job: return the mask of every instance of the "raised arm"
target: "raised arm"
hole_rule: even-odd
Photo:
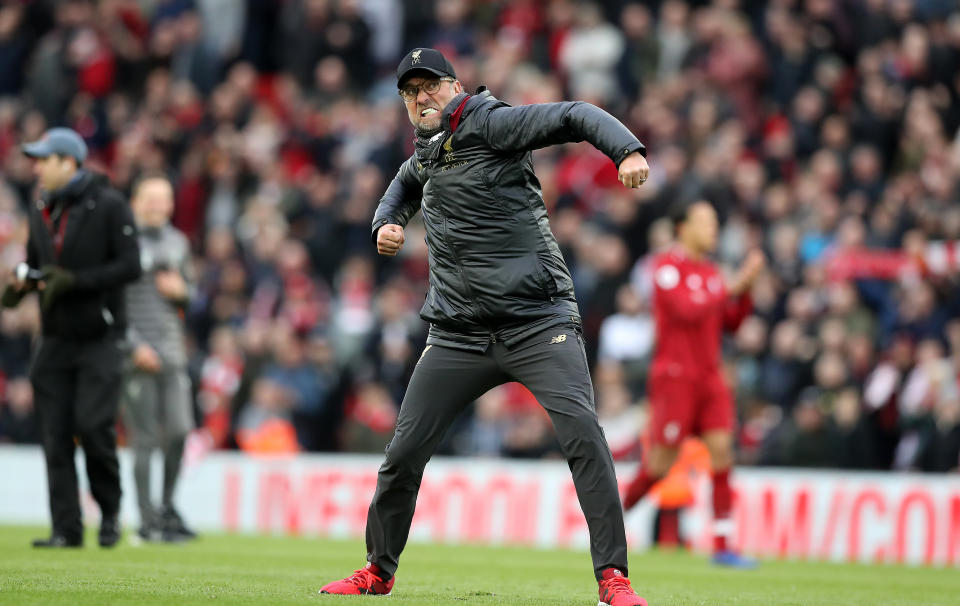
[[[404,227],[420,208],[422,192],[422,186],[419,175],[419,170],[415,156],[411,156],[408,160],[403,163],[380,200],[373,219],[371,238],[376,243],[378,230],[385,225],[391,224]]]
[[[636,151],[645,156],[645,146],[617,119],[602,109],[585,102],[559,102],[512,107],[502,106],[492,110],[486,116],[486,138],[489,145],[498,151],[526,151],[562,143],[586,141],[608,156],[618,167],[623,160]]]

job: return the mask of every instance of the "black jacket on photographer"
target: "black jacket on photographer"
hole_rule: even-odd
[[[27,262],[33,268],[61,267],[69,273],[70,287],[41,307],[43,335],[70,341],[93,340],[112,334],[122,337],[126,329],[123,286],[140,276],[141,268],[136,229],[130,208],[119,192],[110,186],[105,176],[81,169],[66,186],[32,203],[29,210],[30,234],[27,249]]]
[[[481,87],[476,95],[460,94],[444,108],[440,129],[434,133],[418,133],[415,154],[404,162],[379,203],[373,222],[373,240],[383,224],[405,225],[418,210],[422,211],[429,254],[430,284],[420,316],[431,324],[428,343],[463,349],[483,350],[494,340],[503,340],[508,346],[534,332],[559,323],[579,325],[580,320],[571,277],[550,227],[539,181],[534,173],[531,150],[562,143],[588,141],[618,164],[636,150],[645,155],[644,145],[620,122],[601,109],[583,102],[563,102],[511,107]]]

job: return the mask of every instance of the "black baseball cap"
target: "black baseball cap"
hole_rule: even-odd
[[[36,158],[44,158],[54,155],[70,157],[74,158],[79,166],[88,156],[88,148],[82,137],[75,131],[68,128],[59,127],[48,129],[39,140],[23,144],[21,148],[22,152],[29,157]]]
[[[397,83],[398,89],[413,71],[422,70],[441,77],[447,76],[457,78],[454,69],[450,62],[437,50],[430,48],[415,48],[404,57],[397,68]]]

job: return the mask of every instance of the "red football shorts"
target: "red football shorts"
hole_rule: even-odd
[[[667,446],[678,446],[688,435],[701,435],[706,432],[718,430],[733,431],[735,426],[733,401],[730,392],[720,372],[698,377],[673,377],[666,373],[658,373],[652,376],[648,382],[651,413],[649,428],[649,437],[652,443]]]

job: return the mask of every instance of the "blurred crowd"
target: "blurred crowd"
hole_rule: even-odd
[[[398,258],[376,257],[369,225],[380,194],[413,148],[411,127],[396,91],[395,64],[412,46],[433,46],[448,55],[468,92],[483,84],[511,105],[577,99],[597,104],[620,118],[648,146],[651,178],[639,191],[620,188],[613,163],[586,143],[549,148],[533,155],[552,224],[576,283],[601,421],[617,458],[635,457],[646,417],[645,373],[654,343],[647,269],[650,253],[669,246],[673,230],[665,218],[671,203],[705,197],[716,205],[723,223],[717,261],[733,267],[752,246],[766,250],[770,265],[753,291],[755,311],[723,346],[739,412],[738,455],[743,464],[944,471],[960,467],[960,203],[960,11],[953,0],[690,0],[578,2],[561,0],[19,0],[0,6],[0,266],[8,269],[23,258],[25,205],[36,196],[30,165],[17,146],[58,124],[81,132],[92,150],[88,166],[106,172],[125,193],[140,173],[165,171],[175,184],[175,224],[192,242],[199,284],[186,314],[198,421],[211,445],[257,452],[332,451],[380,452],[391,436],[404,388],[425,342],[425,325],[416,316],[426,287],[427,259],[422,227],[414,220]],[[531,457],[558,456],[549,420],[526,389],[511,384],[486,393],[453,427],[441,450],[445,454]],[[29,442],[37,439],[27,367],[39,316],[33,305],[0,316],[0,441]]]

